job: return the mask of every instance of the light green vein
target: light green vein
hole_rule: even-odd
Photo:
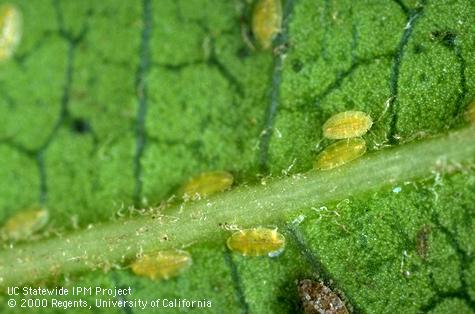
[[[332,171],[322,172],[311,171],[303,174],[277,179],[264,185],[254,186],[243,186],[210,199],[186,204],[179,208],[171,208],[159,215],[147,216],[129,220],[99,225],[61,237],[38,242],[25,244],[0,251],[0,286],[19,285],[40,281],[63,274],[86,272],[95,269],[106,269],[125,264],[139,252],[172,247],[182,247],[208,241],[222,241],[229,233],[219,226],[225,223],[246,227],[279,222],[306,208],[375,190],[398,183],[431,176],[433,172],[445,172],[456,171],[468,165],[472,165],[475,160],[475,128],[471,127],[440,136],[371,153],[352,163]],[[163,241],[165,234],[169,240]]]

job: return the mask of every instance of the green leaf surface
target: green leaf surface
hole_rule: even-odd
[[[132,288],[132,295],[123,297],[89,295],[45,296],[49,306],[33,310],[39,313],[64,312],[51,306],[53,300],[86,300],[95,313],[185,312],[224,313],[292,313],[301,311],[296,282],[304,277],[323,281],[341,296],[352,311],[374,313],[475,313],[475,167],[474,128],[468,126],[462,115],[475,96],[475,3],[469,0],[449,1],[344,1],[284,0],[284,29],[274,42],[274,51],[252,50],[247,40],[252,1],[169,0],[117,1],[70,0],[11,1],[23,12],[23,37],[14,58],[0,64],[0,222],[25,209],[38,206],[49,209],[50,222],[44,231],[22,243],[3,242],[0,252],[0,313],[23,313],[21,296],[7,296],[7,286],[79,287]],[[360,110],[372,115],[375,124],[364,137],[368,146],[367,156],[333,171],[317,172],[311,170],[316,154],[333,142],[323,138],[321,126],[332,114],[347,110]],[[138,252],[171,247],[186,249],[193,257],[193,266],[177,278],[158,282],[134,275],[127,265]],[[248,228],[260,226],[278,227],[288,240],[284,253],[276,258],[239,256],[224,246],[231,227]],[[167,201],[187,178],[206,170],[228,170],[235,176],[236,188],[209,199],[183,204]],[[95,307],[95,300],[147,300],[148,309]],[[211,308],[164,307],[163,299],[209,300]],[[74,307],[67,312],[90,313],[91,309]],[[7,305],[10,298],[19,302],[13,309]],[[159,299],[160,308],[151,308],[151,301]]]

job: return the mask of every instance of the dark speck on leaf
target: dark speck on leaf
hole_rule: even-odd
[[[90,130],[91,129],[89,124],[88,121],[85,120],[81,118],[77,118],[72,121],[72,130],[77,133],[80,134],[88,133]]]
[[[425,74],[427,73],[421,73],[419,76],[419,81],[422,82],[426,82],[428,79],[427,75]]]
[[[415,44],[413,50],[415,54],[419,54],[423,53],[426,49],[423,45],[419,44]]]
[[[450,31],[432,31],[431,34],[431,39],[435,41],[437,41],[441,43],[445,46],[449,48],[453,48],[455,45],[456,35],[454,32]]]
[[[292,61],[292,69],[295,73],[299,73],[303,68],[303,63],[299,60],[297,59]]]
[[[244,59],[250,56],[250,51],[247,47],[243,46],[237,50],[237,57],[241,59]]]

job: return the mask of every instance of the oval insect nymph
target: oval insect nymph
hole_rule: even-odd
[[[180,250],[166,250],[162,251],[158,251],[146,254],[134,261],[131,265],[131,269],[136,275],[148,277],[153,280],[169,279],[170,278],[178,275],[188,268],[192,264],[192,260],[191,256],[188,252]]]
[[[7,220],[2,229],[2,236],[6,239],[15,241],[22,240],[26,239],[35,233],[39,231],[45,227],[47,223],[49,218],[49,214],[47,210],[39,209],[34,209],[30,210],[26,210],[18,213]]]
[[[318,155],[314,164],[314,169],[319,170],[327,170],[335,168],[347,163],[363,155],[366,151],[366,143],[363,139],[359,138],[354,138],[352,139],[342,140],[335,143],[329,146]]]
[[[0,62],[10,58],[13,54],[20,41],[21,37],[21,30],[22,26],[21,15],[20,11],[14,6],[10,4],[5,4],[0,6]]]
[[[285,237],[274,229],[260,227],[256,228],[241,230],[233,234],[228,238],[227,243],[228,248],[232,251],[238,252],[245,256],[260,256],[267,255],[270,257],[274,257],[280,255],[283,251],[285,247]]]
[[[277,34],[281,31],[282,17],[282,11],[281,0],[258,0],[254,7],[252,19],[252,30],[255,37],[258,42],[263,49],[268,49],[272,46],[272,41]]]
[[[345,304],[337,294],[321,282],[317,282],[307,279],[305,279],[298,282],[298,292],[302,302],[303,312],[306,314],[328,313],[335,314],[348,314],[349,312]]]
[[[228,172],[224,171],[214,171],[202,173],[194,177],[189,180],[181,187],[178,194],[182,196],[186,199],[192,198],[197,198],[209,196],[216,193],[224,191],[228,189],[232,186],[234,180],[232,175]]]
[[[343,139],[350,138],[359,137],[363,135],[369,130],[373,123],[371,117],[365,113],[360,111],[345,111],[332,116],[324,123],[323,128],[323,134],[326,138],[333,139]]]

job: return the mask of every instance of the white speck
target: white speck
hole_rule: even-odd
[[[393,188],[392,192],[395,193],[400,193],[402,190],[402,188],[398,186],[398,187]]]
[[[292,224],[298,225],[304,221],[305,217],[305,216],[301,214],[292,221]]]
[[[412,27],[412,24],[414,20],[416,17],[417,16],[413,16],[413,18],[412,16],[406,25],[404,29],[406,30]]]
[[[79,256],[75,256],[77,257],[72,257],[66,260],[69,261],[77,261],[81,259],[81,257]]]
[[[280,172],[285,176],[289,175],[288,174],[291,170],[295,164],[296,160],[297,159],[294,159],[287,169],[284,169]]]
[[[327,211],[329,209],[325,206],[322,206],[319,208],[312,207],[311,209],[317,212],[323,211]]]
[[[279,256],[284,250],[284,248],[282,248],[278,250],[273,252],[269,252],[268,255],[268,256],[272,258],[275,257]]]
[[[259,136],[262,137],[266,135],[268,135],[266,134],[270,131],[268,130],[270,129],[266,128],[262,130]]]
[[[344,207],[344,206],[348,206],[350,202],[350,200],[349,199],[345,199],[341,201],[336,205],[336,207],[338,210]],[[338,213],[337,215],[339,216]]]

